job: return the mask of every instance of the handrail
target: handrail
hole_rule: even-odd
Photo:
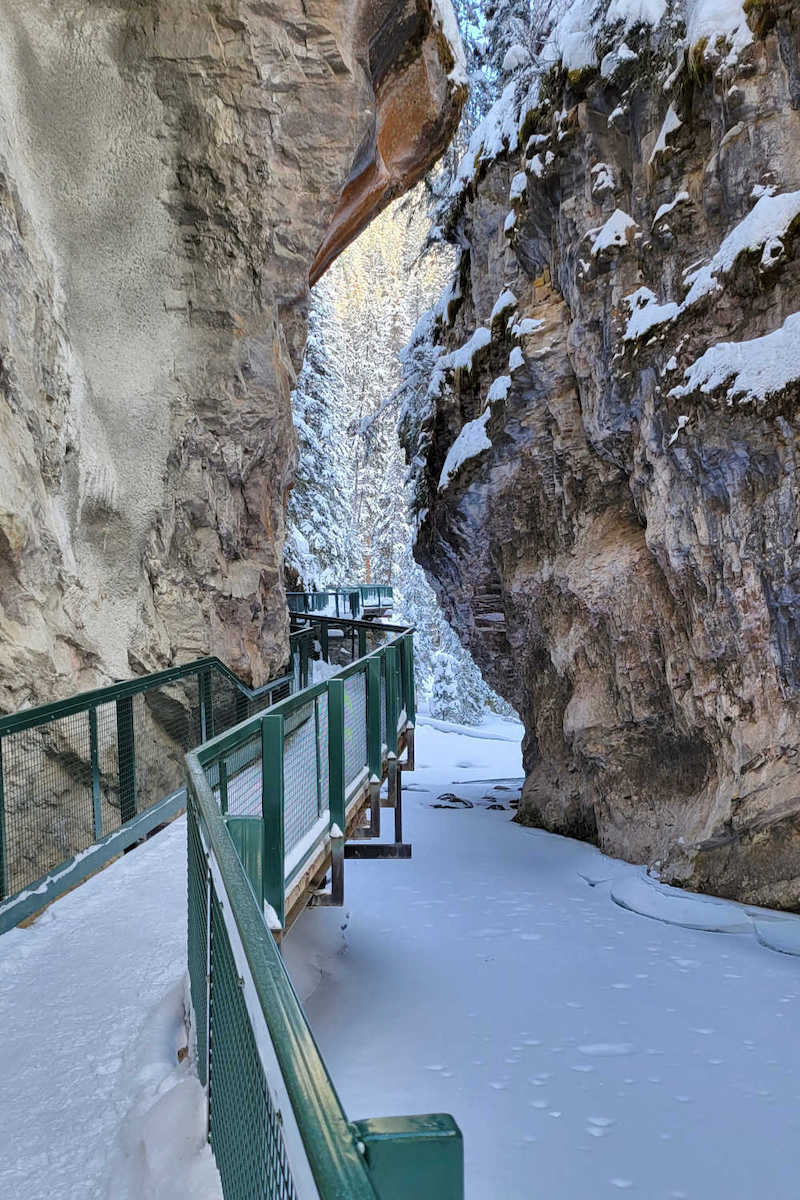
[[[0,934],[29,916],[175,815],[183,805],[183,754],[218,729],[229,727],[307,682],[312,630],[295,630],[290,637],[290,670],[258,687],[249,687],[217,657],[208,656],[151,674],[122,681],[0,717]]]
[[[294,613],[290,673],[251,689],[213,656],[0,718],[0,932],[30,915],[186,808],[188,840],[188,952],[193,1042],[201,1081],[208,1091],[208,1131],[227,1200],[244,1200],[254,1195],[293,1200],[390,1200],[414,1193],[416,1200],[463,1200],[463,1148],[460,1130],[446,1114],[348,1122],[283,965],[275,938],[306,902],[342,904],[346,836],[362,827],[366,806],[380,826],[381,780],[385,775],[395,812],[396,842],[372,847],[384,856],[406,857],[400,829],[400,766],[412,766],[414,721],[413,632],[410,628],[323,614]],[[75,822],[70,847],[42,845],[47,873],[31,882],[20,876],[18,845],[30,846],[40,809],[53,810],[54,799]],[[318,652],[339,671],[325,680],[309,684],[311,661]],[[320,891],[326,870],[331,872],[331,892]],[[6,899],[11,868],[17,891]]]
[[[293,823],[289,782],[298,775],[297,744],[316,771],[317,803],[306,815],[323,826],[321,835],[305,847],[306,860],[326,852],[333,876],[342,869],[344,835],[364,799],[380,806],[380,776],[396,774],[398,754],[413,728],[414,702],[412,629],[300,614],[322,647],[333,645],[321,635],[339,624],[354,636],[362,625],[384,639],[378,647],[342,666],[335,675],[292,694],[187,754],[187,806],[189,826],[189,966],[199,1073],[209,1097],[209,1134],[227,1200],[253,1195],[288,1196],[301,1200],[391,1200],[414,1193],[416,1200],[463,1200],[463,1149],[460,1131],[447,1115],[348,1122],[287,975],[273,935],[285,922],[285,901],[298,870],[283,834]],[[229,803],[235,780],[246,780],[250,790],[258,761],[260,812],[248,817],[232,813]],[[318,794],[321,771],[328,791],[324,799]],[[235,1088],[225,1073],[236,1061]],[[275,1178],[266,1176],[268,1163],[277,1164]],[[239,986],[227,985],[234,974]]]
[[[309,592],[293,591],[287,593],[287,603],[291,613],[323,614],[332,608],[333,612],[328,611],[328,615],[357,619],[370,609],[373,613],[391,610],[393,603],[393,587],[384,585],[354,585],[341,588]]]

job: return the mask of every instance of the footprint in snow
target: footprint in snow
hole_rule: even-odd
[[[625,1043],[595,1043],[579,1046],[578,1051],[585,1055],[593,1057],[609,1057],[629,1055],[635,1053],[635,1046],[631,1043],[623,1042]]]

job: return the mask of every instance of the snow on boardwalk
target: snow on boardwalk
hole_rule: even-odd
[[[632,866],[605,858],[589,846],[510,824],[511,811],[486,811],[485,794],[506,804],[512,793],[453,782],[520,776],[520,752],[515,744],[472,738],[428,726],[418,730],[417,769],[404,793],[405,833],[414,846],[411,862],[352,862],[346,868],[346,910],[308,910],[287,940],[286,958],[346,1110],[352,1116],[451,1111],[465,1132],[467,1200],[600,1200],[622,1194],[654,1200],[795,1200],[800,1194],[796,1164],[800,1117],[800,960],[759,946],[744,908],[691,900],[715,923],[747,932],[705,932],[646,918],[612,902],[612,882],[624,901],[640,904],[639,890],[648,890],[653,912],[670,908]],[[460,811],[431,809],[432,799],[446,790],[473,801],[476,807]],[[793,918],[775,926],[796,933]],[[676,914],[697,924],[695,910]]]
[[[187,1064],[177,1065],[177,1051],[185,1042],[183,1004],[186,963],[186,823],[181,820],[50,907],[32,927],[0,936],[0,1196],[13,1200],[215,1200],[220,1195],[216,1171],[205,1143],[201,1086]]]
[[[800,1124],[799,959],[761,946],[745,909],[661,894],[634,867],[605,858],[588,846],[512,825],[510,808],[489,812],[487,796],[508,806],[514,778],[521,774],[517,727],[498,721],[475,736],[432,722],[418,729],[418,769],[405,788],[406,831],[415,848],[411,862],[348,862],[345,909],[307,911],[285,943],[287,960],[346,1109],[352,1117],[442,1110],[454,1113],[465,1134],[468,1200],[600,1200],[623,1193],[651,1200],[797,1200],[795,1157]],[[202,1093],[187,1063],[175,1064],[183,1030],[186,901],[184,821],[180,821],[54,905],[33,927],[0,938],[0,1198],[27,1200],[220,1200],[218,1178],[204,1140]],[[799,921],[764,914],[757,936],[796,949]],[[472,809],[433,809],[430,804],[445,790],[475,803]],[[729,932],[705,932],[639,916],[632,908],[691,924],[712,924]]]

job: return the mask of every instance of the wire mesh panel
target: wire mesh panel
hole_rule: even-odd
[[[211,887],[211,964],[209,1070],[209,1137],[227,1200],[298,1200],[284,1142],[281,1116],[272,1101],[256,1044],[218,897]]]
[[[360,671],[345,680],[344,689],[344,721],[345,743],[344,749],[345,769],[345,785],[349,786],[367,766],[367,701],[366,674]]]
[[[193,1013],[193,1024],[196,1046],[198,1072],[203,1085],[207,1083],[206,1073],[207,1053],[207,993],[206,986],[208,941],[207,937],[208,869],[194,811],[190,804],[187,814],[187,840],[188,862],[187,884],[188,898],[188,967]]]
[[[312,828],[321,812],[317,746],[316,705],[314,700],[288,716],[285,721],[283,756],[284,784],[284,829],[285,851],[288,855],[306,833]]]
[[[87,714],[79,712],[38,727],[5,736],[2,740],[2,792],[5,799],[6,885],[8,892],[14,893],[61,864],[70,857],[91,845],[95,841],[89,722]]]
[[[317,697],[316,704],[317,736],[320,789],[320,803],[321,811],[329,810],[329,771],[328,748],[328,701],[327,692]]]
[[[206,774],[223,811],[236,816],[260,816],[262,811],[262,745],[260,727],[245,742],[213,764],[206,768]]]

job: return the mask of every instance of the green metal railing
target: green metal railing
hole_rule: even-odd
[[[307,683],[312,634],[309,630],[292,634],[290,666],[283,675],[258,688],[249,688],[218,659],[211,657],[0,718],[0,933],[18,923],[88,876],[178,812],[184,805],[185,753],[217,732],[235,725]]]
[[[294,617],[295,623],[304,621],[328,666],[348,659],[335,675],[311,685],[188,754],[189,968],[198,1069],[208,1095],[210,1139],[227,1200],[255,1197],[332,1200],[407,1200],[463,1200],[463,1148],[461,1134],[451,1116],[439,1114],[348,1123],[270,933],[284,926],[286,896],[306,863],[318,860],[321,847],[329,852],[332,876],[342,868],[344,834],[367,793],[378,804],[381,777],[392,770],[414,720],[413,634],[409,629],[327,617]]]
[[[287,600],[290,611],[295,613],[343,618],[359,619],[370,612],[390,612],[393,604],[393,588],[388,586],[358,585],[335,590],[312,592],[287,592]]]
[[[361,821],[366,803],[379,819],[383,776],[395,798],[395,844],[372,846],[384,856],[410,848],[402,844],[399,753],[408,746],[410,767],[415,715],[412,630],[341,615],[293,611],[290,668],[261,688],[249,688],[213,657],[0,718],[0,933],[39,910],[187,807],[188,844],[188,961],[197,1070],[207,1092],[208,1132],[227,1200],[429,1200],[464,1200],[462,1135],[451,1117],[443,1115],[347,1121],[285,970],[276,939],[288,920],[287,901],[341,903],[344,865],[346,835]],[[352,589],[359,613],[387,600],[373,589]],[[332,891],[321,891],[328,865]]]

